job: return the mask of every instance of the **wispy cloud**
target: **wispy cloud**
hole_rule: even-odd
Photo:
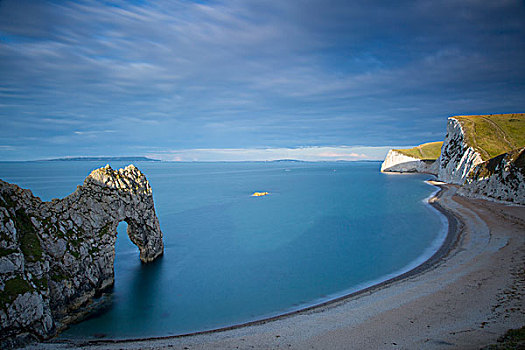
[[[74,1],[2,0],[0,6],[0,141],[13,145],[27,137],[62,140],[73,153],[87,148],[79,136],[97,130],[117,130],[99,148],[99,154],[108,146],[117,154],[128,153],[131,145],[144,144],[165,149],[284,148],[305,146],[411,144],[433,140],[444,133],[445,119],[450,114],[509,112],[523,110],[525,46],[525,3],[512,1],[414,1],[382,2],[330,0],[302,2],[241,0],[204,2],[182,1],[133,2],[120,0],[110,2]],[[43,155],[59,150],[43,144],[37,149]]]
[[[311,147],[289,148],[247,148],[225,149],[194,149],[176,150],[148,153],[148,156],[157,159],[168,161],[267,161],[283,159],[291,159],[309,161],[330,161],[345,160],[349,161],[364,160],[378,160],[383,159],[390,148],[389,146],[377,147],[355,147],[339,146],[337,147]]]
[[[95,130],[83,131],[77,130],[73,132],[75,135],[88,136],[94,136],[102,134],[113,133],[117,132],[114,130]]]

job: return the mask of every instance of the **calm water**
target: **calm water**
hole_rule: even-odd
[[[445,220],[423,201],[436,189],[423,182],[429,175],[387,175],[379,172],[380,164],[372,162],[334,163],[161,163],[137,162],[137,166],[147,175],[153,189],[156,208],[164,236],[165,254],[159,261],[145,265],[139,263],[138,250],[127,237],[125,223],[119,225],[115,266],[115,286],[110,307],[99,315],[71,327],[61,337],[91,337],[102,334],[115,338],[161,336],[199,331],[241,323],[286,312],[357,290],[414,267],[432,254],[444,239]],[[100,162],[28,162],[14,163],[0,162],[0,178],[30,189],[44,200],[64,196],[74,191],[91,170],[106,165]],[[271,195],[264,197],[250,197],[254,191],[268,191]],[[128,164],[111,162],[114,169]]]

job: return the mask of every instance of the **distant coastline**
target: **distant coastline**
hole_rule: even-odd
[[[137,156],[115,157],[105,157],[69,157],[49,159],[37,160],[40,161],[127,161],[139,161],[156,162],[160,162],[160,160],[141,156]]]
[[[101,161],[108,162],[112,161],[131,162],[152,162],[175,163],[381,163],[384,161],[380,159],[341,160],[305,160],[289,159],[267,160],[185,160],[181,161],[167,160],[163,160],[137,156],[121,157],[115,156],[117,157],[69,157],[46,159],[9,160],[0,160],[0,163],[11,163],[34,162],[46,162],[91,161]]]

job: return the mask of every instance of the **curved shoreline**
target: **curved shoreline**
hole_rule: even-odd
[[[438,199],[433,200],[432,205],[439,205],[455,224],[443,248],[424,264],[404,275],[338,300],[283,316],[242,326],[187,335],[148,339],[104,340],[56,340],[33,345],[31,349],[146,349],[155,350],[176,348],[181,349],[287,348],[292,349],[361,349],[365,348],[386,349],[398,348],[413,349],[478,349],[494,342],[509,329],[525,326],[525,313],[522,302],[525,296],[525,206],[508,206],[486,201],[455,196],[456,186],[443,185]]]
[[[400,274],[380,282],[359,290],[324,301],[320,303],[266,318],[219,328],[195,332],[173,335],[152,337],[113,339],[53,339],[42,344],[69,345],[75,347],[80,347],[102,345],[147,342],[186,338],[203,335],[210,335],[254,326],[263,325],[268,323],[293,317],[297,315],[320,312],[328,308],[334,308],[350,299],[354,298],[386,288],[395,283],[407,279],[425,272],[433,268],[455,248],[460,237],[460,230],[463,225],[460,219],[451,211],[440,205],[439,201],[450,189],[449,185],[443,185],[439,183],[434,183],[430,180],[426,182],[438,188],[433,194],[426,198],[426,202],[446,218],[448,226],[446,236],[439,248],[427,259],[413,268]]]

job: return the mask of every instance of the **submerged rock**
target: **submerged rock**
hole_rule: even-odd
[[[12,346],[28,340],[43,340],[55,335],[64,325],[75,319],[75,311],[89,303],[91,298],[113,285],[116,233],[117,225],[123,221],[128,223],[127,232],[132,242],[139,248],[141,262],[151,262],[163,254],[163,241],[158,219],[155,212],[151,187],[145,176],[133,165],[117,171],[108,166],[94,170],[72,194],[62,199],[54,199],[49,202],[43,202],[30,191],[0,180],[0,348]]]
[[[269,194],[269,192],[255,192],[250,196],[255,197],[265,196]]]

